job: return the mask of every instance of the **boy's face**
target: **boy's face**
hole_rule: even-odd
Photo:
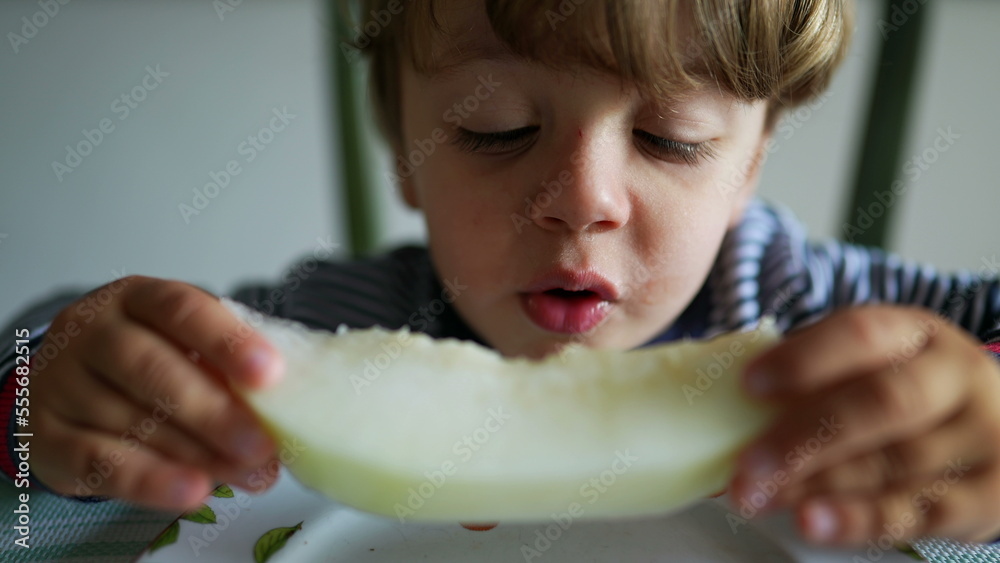
[[[420,75],[407,64],[402,70],[402,156],[413,168],[401,167],[403,196],[425,213],[432,259],[441,278],[466,286],[454,304],[463,318],[481,337],[505,355],[544,356],[574,341],[592,347],[625,349],[641,345],[672,324],[704,284],[727,228],[738,220],[757,179],[758,161],[765,139],[766,102],[748,104],[709,87],[666,107],[655,107],[615,77],[583,68],[563,72],[504,56],[480,6],[441,1],[439,11],[446,29],[464,31],[458,44],[437,46],[443,60],[459,64],[432,76]]]

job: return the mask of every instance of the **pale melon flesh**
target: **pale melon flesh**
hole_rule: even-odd
[[[377,329],[324,332],[254,313],[229,301],[230,307],[281,351],[286,363],[286,375],[278,384],[260,391],[243,391],[245,398],[284,448],[284,463],[301,483],[357,509],[407,520],[482,522],[547,520],[553,517],[594,518],[653,515],[672,511],[722,489],[733,472],[736,452],[772,419],[772,410],[746,397],[738,384],[743,364],[778,340],[777,330],[769,326],[706,341],[669,344],[624,352],[580,348],[539,361],[505,358],[474,343],[434,339],[418,333]]]

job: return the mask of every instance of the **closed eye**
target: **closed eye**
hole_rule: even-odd
[[[717,156],[711,141],[696,143],[686,143],[660,137],[642,130],[635,129],[633,133],[637,139],[652,156],[661,160],[690,165],[696,165]]]
[[[496,154],[505,154],[522,148],[530,142],[534,135],[540,128],[536,126],[527,126],[512,130],[496,132],[477,132],[462,128],[457,128],[457,134],[453,138],[451,142],[461,150],[473,153]]]

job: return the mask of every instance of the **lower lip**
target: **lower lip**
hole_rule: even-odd
[[[564,334],[574,334],[585,333],[595,328],[607,317],[611,309],[611,303],[594,294],[585,297],[575,298],[566,298],[540,292],[521,294],[522,308],[533,323],[543,330]]]

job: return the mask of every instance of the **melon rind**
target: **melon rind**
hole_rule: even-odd
[[[724,335],[712,340],[663,345],[625,352],[581,348],[540,361],[509,359],[476,344],[449,339],[436,340],[419,333],[373,329],[331,332],[311,330],[292,322],[262,316],[228,299],[226,304],[281,351],[287,367],[284,379],[270,388],[241,392],[281,445],[282,461],[301,483],[355,508],[404,520],[443,521],[539,521],[570,512],[576,519],[655,515],[675,510],[722,489],[733,472],[735,453],[773,418],[771,409],[746,397],[739,387],[739,375],[746,361],[778,341],[777,329],[766,323],[754,331]]]

